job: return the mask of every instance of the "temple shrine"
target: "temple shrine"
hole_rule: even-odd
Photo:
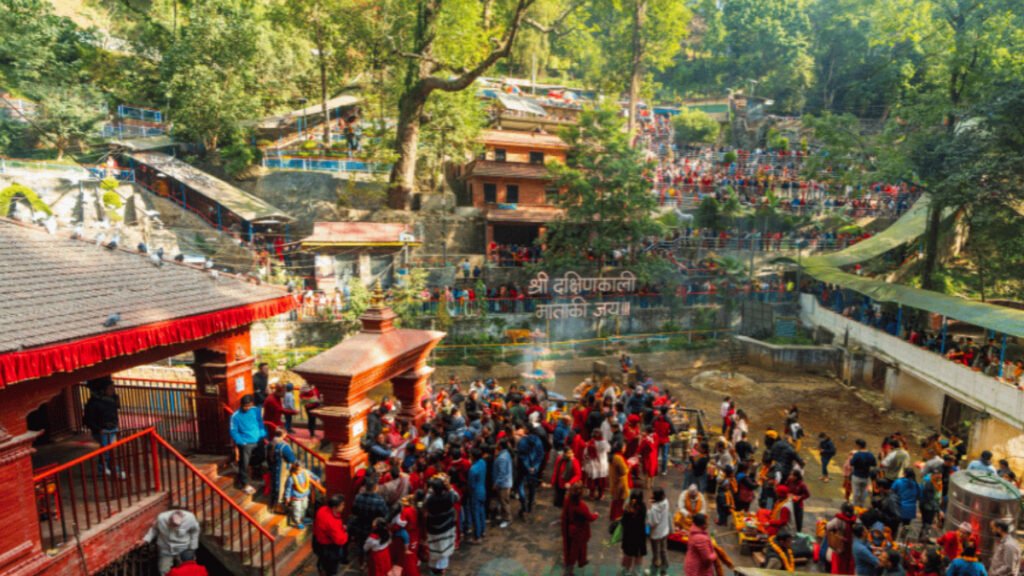
[[[374,404],[368,395],[377,386],[388,381],[392,383],[394,395],[401,403],[399,418],[417,427],[424,423],[426,414],[421,403],[434,369],[426,365],[430,352],[445,336],[444,332],[396,328],[396,313],[386,306],[379,284],[369,307],[361,317],[362,328],[359,332],[330,349],[295,367],[293,371],[318,388],[323,395],[324,405],[316,413],[324,422],[324,438],[334,447],[326,466],[326,485],[328,493],[340,492],[351,498],[353,494],[353,481],[357,473],[367,465],[368,455],[359,445],[366,431],[366,419]]]

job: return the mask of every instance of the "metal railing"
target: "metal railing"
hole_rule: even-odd
[[[222,548],[240,554],[242,563],[276,575],[275,537],[271,534],[152,428],[148,428],[69,462],[39,471],[33,478],[40,521],[40,535],[44,549],[57,549],[71,544],[81,532],[129,511],[145,498],[161,493],[168,493],[171,508],[187,509],[197,516],[204,532],[217,538]]]
[[[61,164],[49,162],[13,159],[4,157],[0,157],[0,174],[22,171],[29,172],[56,172],[64,174],[76,176],[80,178],[88,177],[88,172],[79,166],[67,164]]]
[[[269,169],[312,171],[339,173],[353,173],[376,174],[389,172],[392,165],[343,158],[321,157],[303,157],[289,156],[286,151],[285,155],[274,157],[264,157],[262,161],[262,167]]]
[[[285,441],[291,448],[302,467],[320,478],[321,482],[312,481],[313,488],[310,492],[309,510],[316,510],[319,503],[326,503],[326,489],[322,483],[325,478],[327,459],[294,436],[286,433]],[[235,412],[225,404],[221,403],[221,408],[230,418]]]
[[[121,430],[140,430],[152,427],[164,438],[183,449],[191,451],[200,448],[200,405],[211,400],[197,394],[194,384],[155,380],[129,379],[116,379],[114,388],[119,398],[119,425]],[[78,384],[73,387],[74,406],[72,425],[73,430],[84,431],[84,407],[92,393],[86,384]]]

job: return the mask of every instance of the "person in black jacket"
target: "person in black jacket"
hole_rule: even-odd
[[[112,380],[108,377],[101,380],[90,382],[91,396],[84,407],[83,422],[90,431],[94,439],[100,446],[104,447],[116,442],[119,429],[119,400]],[[109,475],[113,473],[111,465],[111,452],[106,452],[100,460],[100,472]],[[117,468],[117,473],[121,478],[125,478],[125,473]]]
[[[819,439],[818,443],[819,447],[821,463],[821,480],[824,482],[829,482],[829,476],[828,465],[837,452],[834,442],[831,439],[825,432],[821,432],[818,437]]]

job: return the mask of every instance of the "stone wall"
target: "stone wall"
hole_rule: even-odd
[[[756,366],[777,371],[789,371],[794,370],[822,374],[839,374],[842,360],[842,349],[832,346],[817,346],[777,345],[742,336],[735,336],[736,340],[742,349],[746,363]]]
[[[685,350],[630,354],[636,364],[656,369],[673,366],[689,366],[696,367],[711,366],[728,361],[728,352],[724,346],[701,350]],[[525,362],[515,364],[499,363],[487,368],[468,366],[438,366],[435,379],[446,379],[453,374],[461,380],[491,377],[498,379],[519,378],[520,374],[531,369],[532,365]],[[544,361],[540,363],[543,368],[550,370],[559,375],[571,374],[578,375],[581,379],[593,373],[595,363],[603,362],[607,366],[617,367],[611,374],[616,375],[618,362],[616,353],[601,357],[587,357],[559,360]]]

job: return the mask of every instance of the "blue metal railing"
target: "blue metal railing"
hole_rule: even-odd
[[[262,162],[263,166],[269,169],[274,169],[346,173],[350,172],[365,173],[385,173],[391,169],[391,165],[356,160],[321,158],[309,158],[281,157],[279,158],[264,158]]]

